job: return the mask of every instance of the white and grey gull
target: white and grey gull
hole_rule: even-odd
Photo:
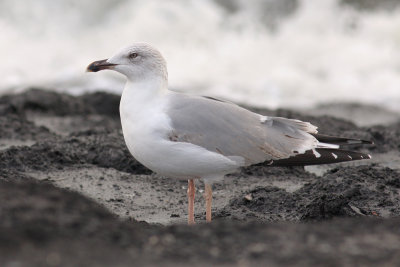
[[[116,71],[126,76],[127,80],[120,102],[120,115],[124,139],[130,152],[138,161],[151,170],[163,176],[180,179],[188,179],[188,224],[194,224],[194,213],[195,179],[203,179],[205,184],[206,220],[211,222],[212,183],[237,170],[242,167],[266,162],[269,166],[289,166],[323,164],[366,159],[371,159],[370,155],[341,149],[342,145],[373,143],[368,141],[344,138],[318,134],[317,127],[307,122],[285,118],[264,116],[250,111],[234,104],[207,97],[189,95],[168,90],[168,76],[166,62],[160,52],[148,44],[136,43],[121,50],[109,59],[96,61],[87,66],[87,70],[93,72],[107,69]]]

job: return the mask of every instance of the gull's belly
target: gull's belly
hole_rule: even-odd
[[[174,178],[206,178],[225,175],[234,171],[239,167],[238,163],[220,154],[209,151],[199,146],[188,143],[171,141],[167,138],[169,130],[167,126],[158,124],[153,120],[148,120],[145,122],[136,121],[136,123],[122,120],[122,126],[125,141],[130,152],[138,161],[151,170],[159,174]],[[164,118],[163,121],[169,121]]]

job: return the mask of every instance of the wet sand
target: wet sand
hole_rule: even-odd
[[[278,266],[351,266],[356,265],[375,266],[380,265],[397,266],[400,262],[400,115],[377,107],[350,104],[328,105],[305,111],[252,109],[263,114],[301,119],[318,125],[321,133],[374,140],[375,145],[355,148],[373,155],[373,160],[320,166],[288,168],[257,166],[248,167],[226,177],[223,182],[214,185],[214,223],[204,224],[205,216],[202,182],[197,182],[196,201],[196,217],[198,224],[192,227],[185,225],[187,213],[186,182],[158,176],[147,169],[131,157],[124,144],[118,114],[119,96],[103,93],[95,93],[77,97],[34,89],[18,95],[2,96],[0,103],[0,266],[123,266],[160,264],[166,266],[204,265],[239,266],[261,265]]]

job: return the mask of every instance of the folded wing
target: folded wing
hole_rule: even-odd
[[[282,118],[270,117],[266,117],[249,111],[234,104],[207,98],[171,93],[168,100],[169,102],[167,113],[171,119],[171,123],[173,128],[168,137],[171,141],[191,143],[228,157],[240,157],[244,159],[246,165],[258,163],[270,160],[275,160],[287,158],[317,147],[318,141],[312,134],[317,134],[316,127],[309,123]]]

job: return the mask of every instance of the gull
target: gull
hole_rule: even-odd
[[[369,144],[373,142],[318,134],[317,127],[308,122],[286,118],[265,116],[250,111],[235,104],[209,97],[197,96],[175,92],[168,89],[168,77],[166,61],[158,50],[146,43],[136,43],[122,49],[110,58],[93,62],[87,67],[87,71],[94,72],[108,69],[118,72],[126,76],[127,82],[122,94],[119,108],[123,134],[127,147],[134,158],[151,170],[163,176],[188,180],[188,224],[194,224],[195,179],[202,179],[205,185],[206,221],[211,221],[212,194],[212,183],[220,180],[227,174],[232,173],[243,167],[260,163],[271,166],[298,166],[333,163],[356,160],[371,159],[371,155],[341,149],[342,145]]]

